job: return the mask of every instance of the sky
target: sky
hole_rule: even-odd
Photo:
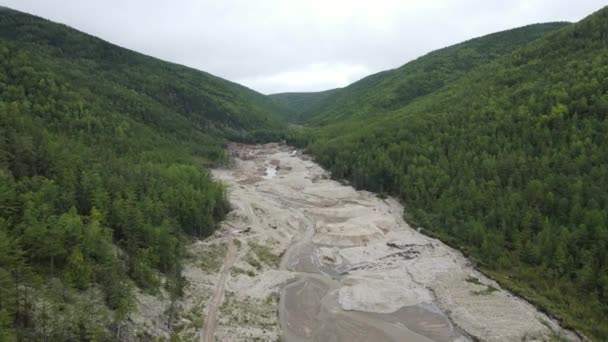
[[[121,46],[156,57],[202,70],[249,87],[265,94],[300,91],[317,91],[345,86],[367,75],[396,67],[436,49],[490,33],[534,23],[554,21],[577,21],[606,5],[606,0],[375,0],[371,1],[343,0],[93,0],[0,0],[1,5],[63,23]]]

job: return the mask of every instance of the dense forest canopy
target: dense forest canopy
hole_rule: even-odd
[[[287,121],[295,123],[301,122],[306,120],[305,113],[309,112],[313,107],[326,98],[335,93],[339,89],[331,89],[326,91],[314,92],[291,92],[272,94],[268,96],[280,106],[284,108],[282,115]]]
[[[337,178],[347,179],[356,187],[397,196],[405,202],[407,220],[465,252],[486,273],[592,339],[608,340],[608,89],[608,7],[575,24],[561,23],[537,24],[485,36],[429,53],[399,68],[372,75],[344,88],[315,93],[286,93],[267,96],[209,74],[135,53],[59,24],[0,7],[0,340],[116,340],[133,305],[134,288],[154,294],[163,289],[173,298],[178,298],[184,285],[181,272],[184,243],[191,237],[208,237],[228,210],[223,187],[211,180],[207,167],[227,161],[223,148],[226,140],[277,140],[286,134],[292,143],[306,148]],[[282,118],[305,126],[285,130]]]
[[[368,77],[327,97],[310,110],[308,126],[292,132],[291,141],[307,148],[335,177],[348,179],[356,187],[396,195],[404,201],[409,221],[464,251],[485,271],[511,289],[535,302],[570,326],[597,340],[608,339],[608,7],[575,24],[536,25],[484,37],[431,53],[398,69]]]
[[[475,67],[489,62],[566,25],[558,22],[532,25],[500,32],[477,38],[432,52],[396,69],[384,71],[367,77],[344,88],[316,93],[310,93],[302,96],[296,93],[291,95],[291,100],[282,103],[292,109],[303,108],[299,116],[309,124],[323,124],[339,120],[346,120],[353,116],[369,116],[403,107],[417,98],[431,93],[460,77]],[[314,99],[305,105],[301,103],[309,99]]]
[[[225,139],[247,139],[253,130],[279,129],[278,108],[270,99],[249,89],[205,73],[145,56],[116,46],[59,24],[7,9],[0,9],[0,341],[23,340],[117,340],[126,316],[133,306],[133,288],[155,293],[162,287],[173,297],[179,296],[183,285],[180,266],[187,237],[203,237],[211,234],[228,209],[223,187],[211,180],[206,168],[225,159],[223,148]]]

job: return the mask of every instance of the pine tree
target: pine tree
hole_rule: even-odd
[[[68,259],[66,267],[64,273],[64,277],[67,282],[72,286],[78,289],[83,290],[89,287],[92,279],[92,270],[89,264],[85,260],[83,255],[79,247],[76,247],[72,252]]]

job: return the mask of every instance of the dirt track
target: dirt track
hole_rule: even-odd
[[[206,310],[206,318],[205,323],[200,335],[200,342],[211,342],[215,341],[214,336],[216,328],[217,314],[224,297],[226,279],[229,275],[230,270],[236,258],[237,248],[232,240],[228,239],[227,245],[227,252],[220,272],[220,276]]]
[[[215,238],[224,241],[228,235],[238,239],[238,252],[228,253],[207,312],[208,316],[201,341],[212,341],[216,324],[215,338],[222,341],[275,340],[280,333],[288,341],[426,341],[450,341],[474,338],[491,341],[542,340],[555,333],[576,339],[529,304],[503,290],[494,282],[473,269],[462,255],[449,247],[410,228],[402,218],[403,207],[391,198],[383,200],[368,192],[355,190],[351,187],[329,179],[327,173],[306,156],[287,146],[270,144],[257,146],[235,145],[230,146],[236,164],[232,168],[214,171],[214,177],[228,185],[229,199],[234,209],[224,223],[224,229]],[[233,262],[233,272],[228,271]]]

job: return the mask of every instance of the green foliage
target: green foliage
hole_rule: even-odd
[[[315,107],[322,101],[337,91],[337,89],[328,90],[319,92],[293,92],[273,94],[268,96],[276,103],[286,109],[283,111],[287,121],[292,122],[300,122],[306,119],[302,114],[309,112],[311,108]]]
[[[414,223],[460,249],[504,285],[535,302],[562,320],[565,324],[601,341],[608,337],[608,191],[608,13],[606,8],[575,25],[554,24],[528,27],[470,41],[432,53],[398,69],[362,80],[326,98],[315,111],[310,123],[320,126],[293,129],[288,140],[306,148],[337,178],[346,178],[356,187],[396,195],[403,200]],[[454,56],[475,52],[474,65],[459,66]],[[425,76],[438,85],[424,88],[412,96]],[[407,74],[399,74],[399,70],[410,70]]]
[[[251,241],[248,244],[252,252],[256,255],[258,260],[263,263],[273,268],[279,267],[280,260],[280,256],[273,253],[268,246],[259,244],[255,242]],[[252,265],[253,266],[259,269],[262,267],[254,262]]]
[[[233,266],[231,269],[231,275],[235,276],[239,274],[245,274],[251,277],[255,276],[255,272],[251,270],[246,270],[236,266]]]
[[[69,284],[78,289],[83,290],[89,287],[91,281],[92,275],[92,267],[86,262],[82,253],[79,248],[76,248],[71,254],[67,262],[65,269],[65,273],[64,278]]]
[[[206,251],[206,256],[204,259],[200,260],[199,265],[202,270],[208,273],[213,273],[217,272],[221,269],[227,249],[226,244],[222,243],[218,244],[209,245]]]
[[[255,255],[251,250],[247,255],[245,259],[246,262],[257,270],[259,270],[258,271],[262,269],[262,265],[255,256]]]
[[[117,339],[111,332],[117,331],[133,305],[132,287],[137,286],[154,294],[164,278],[172,299],[180,294],[184,283],[181,276],[182,249],[188,237],[209,236],[229,209],[222,186],[212,181],[204,166],[225,161],[223,147],[226,137],[247,139],[250,130],[276,130],[281,127],[276,114],[277,106],[269,99],[246,88],[205,73],[135,53],[66,27],[32,16],[2,8],[0,12],[0,185],[0,340],[32,340],[46,334],[50,340],[91,340]],[[84,306],[81,296],[94,292],[99,300]],[[95,311],[98,318],[88,320]]]
[[[546,23],[531,25],[488,35],[432,52],[398,68],[381,72],[367,77],[344,88],[319,93],[293,94],[290,103],[304,102],[308,104],[305,111],[299,115],[308,124],[320,125],[352,118],[365,118],[403,107],[423,96],[431,94],[461,77],[473,69],[510,53],[517,49],[566,25],[566,23]]]

